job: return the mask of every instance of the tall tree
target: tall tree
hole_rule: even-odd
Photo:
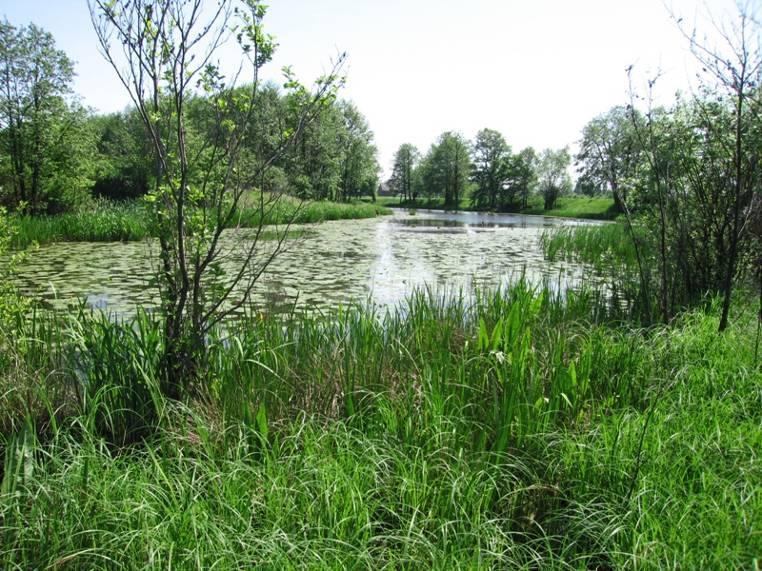
[[[461,199],[467,192],[471,169],[470,150],[467,142],[460,134],[452,132],[444,132],[431,148],[421,165],[421,175],[424,192],[429,196],[444,196],[445,207],[458,207]]]
[[[509,172],[511,157],[511,150],[501,133],[495,130],[485,128],[478,132],[475,139],[473,150],[473,159],[474,163],[473,180],[476,186],[472,195],[472,203],[481,208],[497,209],[498,205],[513,202],[503,197]]]
[[[580,171],[581,179],[597,188],[600,193],[610,192],[614,198],[615,206],[619,212],[624,212],[627,198],[627,179],[633,176],[641,160],[641,152],[632,122],[633,118],[640,123],[642,118],[635,116],[625,107],[617,106],[590,121],[584,128],[575,161]]]
[[[404,143],[399,147],[394,156],[392,174],[390,180],[390,185],[395,194],[398,194],[402,199],[416,201],[417,188],[414,184],[413,175],[416,167],[420,159],[420,154],[417,148],[413,145],[409,143]]]
[[[95,195],[117,200],[132,199],[145,195],[149,189],[149,184],[152,173],[152,148],[139,115],[133,108],[123,112],[90,117],[88,121],[90,128],[94,133],[96,150],[94,184],[92,190]]]
[[[280,162],[287,174],[290,191],[297,196],[316,200],[328,199],[333,200],[338,198],[341,183],[343,152],[342,147],[342,135],[344,128],[344,120],[337,106],[333,104],[322,108],[311,123],[305,126],[297,145],[288,151]],[[300,104],[293,96],[286,96],[286,103],[288,114],[288,126],[297,124]]]
[[[86,169],[81,165],[71,163],[81,161],[87,134],[81,127],[86,114],[82,109],[67,102],[74,73],[72,62],[64,52],[56,48],[52,35],[33,24],[18,29],[7,21],[0,22],[0,141],[3,154],[8,157],[6,179],[12,191],[11,202],[27,206],[33,212],[45,210],[50,206],[48,198],[55,202],[74,187],[88,183],[82,176]]]
[[[164,330],[162,391],[171,398],[177,398],[196,381],[206,354],[205,340],[210,330],[228,315],[247,302],[260,275],[282,247],[288,224],[263,258],[257,255],[262,224],[255,231],[251,239],[225,247],[221,239],[223,231],[235,223],[244,200],[259,208],[261,221],[277,206],[278,196],[261,192],[251,196],[250,189],[261,185],[269,167],[332,97],[337,81],[335,70],[319,80],[316,91],[311,93],[287,72],[286,83],[299,110],[295,128],[282,132],[278,147],[267,157],[258,157],[249,150],[250,128],[257,100],[259,69],[271,59],[276,44],[263,28],[264,6],[255,0],[222,0],[208,7],[200,0],[92,0],[90,6],[93,23],[103,52],[135,104],[153,146],[156,162],[150,196],[160,252],[158,279]],[[247,89],[238,89],[235,78],[227,81],[214,59],[219,47],[230,37],[233,24],[237,41],[252,76]],[[204,115],[214,119],[201,137],[188,119],[189,101],[200,96],[200,104],[209,106]],[[223,280],[215,279],[222,257],[234,257],[241,261]]]
[[[378,174],[380,169],[376,157],[377,151],[373,141],[373,134],[365,118],[354,105],[345,101],[341,101],[339,107],[343,121],[343,128],[339,138],[342,152],[340,185],[337,199],[347,201],[352,198],[365,195],[374,197],[378,182]]]
[[[528,207],[529,198],[535,190],[537,182],[537,155],[535,151],[532,147],[527,147],[510,158],[507,175],[506,187],[506,191],[505,195],[508,202],[506,206],[513,204],[516,197],[518,197],[520,209],[524,209]]]

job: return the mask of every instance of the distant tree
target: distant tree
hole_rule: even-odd
[[[256,156],[262,158],[273,156],[281,145],[284,131],[295,128],[298,117],[298,101],[292,110],[288,109],[290,97],[283,95],[277,85],[270,83],[265,83],[255,93],[256,102],[253,111],[249,129],[247,147]],[[284,159],[284,154],[278,157],[278,165],[283,167]],[[241,91],[250,91],[250,86],[241,86]],[[305,128],[304,132],[315,124],[317,120]],[[214,125],[214,120],[211,118],[210,124]]]
[[[373,141],[373,134],[365,118],[354,105],[343,100],[338,106],[343,120],[343,128],[339,134],[341,153],[340,187],[336,199],[345,201],[362,196],[375,196],[375,191],[378,185],[378,174],[380,170],[376,157],[377,151]]]
[[[446,207],[457,207],[462,197],[466,195],[471,169],[470,150],[467,142],[460,134],[451,132],[444,132],[429,151],[421,166],[421,178],[424,191],[428,196],[443,196]]]
[[[473,148],[473,159],[474,163],[473,180],[475,186],[472,196],[472,203],[481,208],[495,209],[501,204],[512,203],[512,197],[503,197],[511,163],[511,150],[504,138],[498,131],[490,129],[483,129],[477,133]]]
[[[627,198],[627,179],[633,176],[642,158],[640,146],[632,122],[633,117],[626,107],[618,106],[593,119],[584,127],[575,161],[583,179],[588,186],[594,185],[600,193],[610,192],[614,199],[617,210],[623,213]],[[636,116],[637,121],[642,120]]]
[[[3,162],[7,171],[1,174],[10,191],[8,198],[16,206],[21,205],[34,212],[64,208],[67,201],[76,202],[75,192],[89,187],[89,166],[84,159],[93,151],[87,147],[91,142],[83,125],[86,114],[82,108],[67,101],[74,73],[73,64],[64,52],[56,48],[52,35],[33,24],[17,29],[6,20],[0,23],[0,152],[8,158]]]
[[[420,159],[420,153],[414,145],[406,143],[400,146],[394,156],[392,174],[390,180],[390,186],[393,192],[401,197],[405,200],[416,200],[418,188],[414,183],[414,171]]]
[[[303,132],[297,144],[286,152],[281,162],[287,175],[290,192],[301,198],[320,200],[335,200],[339,198],[342,172],[342,161],[343,155],[341,135],[344,129],[343,118],[337,106],[332,104],[320,109],[314,120],[303,128]],[[298,100],[291,96],[285,96],[288,115],[287,129],[296,124],[300,105]]]
[[[547,210],[554,208],[558,197],[571,191],[571,179],[568,170],[571,162],[571,158],[567,148],[558,150],[545,149],[540,155],[537,168],[538,185],[544,201],[544,209]]]
[[[583,174],[576,180],[573,193],[591,197],[602,193],[601,187],[592,179],[587,174]]]
[[[527,147],[517,154],[512,156],[509,163],[505,197],[513,204],[514,200],[518,198],[520,208],[524,209],[528,207],[529,198],[535,190],[537,183],[537,155],[535,151],[532,147]]]

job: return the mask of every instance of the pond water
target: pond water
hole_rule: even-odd
[[[277,255],[257,283],[254,301],[274,312],[293,308],[326,310],[341,305],[370,302],[382,307],[398,303],[414,288],[426,285],[440,291],[479,286],[492,287],[518,278],[523,271],[533,281],[545,278],[562,287],[578,285],[583,276],[582,268],[570,263],[545,261],[538,240],[544,230],[562,225],[584,223],[573,220],[532,216],[419,210],[415,213],[399,210],[392,215],[365,220],[347,220],[300,226],[301,236],[287,240],[286,250]],[[87,305],[126,315],[138,305],[151,308],[156,305],[157,291],[151,284],[155,270],[156,246],[151,241],[124,243],[55,243],[32,251],[19,269],[18,279],[22,292],[53,308],[63,308],[84,300]],[[230,269],[250,242],[251,230],[230,230],[224,235]],[[274,248],[275,241],[260,242],[261,258]]]

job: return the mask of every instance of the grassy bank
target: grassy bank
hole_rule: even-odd
[[[23,248],[35,243],[41,244],[64,241],[89,241],[96,242],[141,240],[151,236],[151,229],[146,206],[139,202],[113,203],[105,201],[88,210],[51,216],[18,216],[13,219],[17,231],[13,241],[13,247]],[[254,204],[242,210],[235,224],[244,227],[256,226],[263,217],[266,224],[283,224],[289,221],[296,223],[310,223],[334,220],[369,218],[391,212],[381,205],[367,203],[301,202],[284,196],[273,208],[268,208],[264,216]]]
[[[562,197],[557,200],[556,206],[550,210],[544,210],[540,200],[530,204],[529,208],[522,210],[524,214],[603,220],[612,220],[617,217],[619,213],[614,208],[614,202],[612,198],[604,197]]]
[[[521,283],[499,293],[479,295],[475,301],[418,294],[382,319],[356,308],[326,318],[272,319],[255,313],[221,338],[215,335],[203,388],[184,405],[167,403],[155,392],[160,325],[149,315],[119,326],[96,316],[44,316],[17,323],[1,344],[0,362],[4,463],[0,501],[0,565],[4,568],[319,568],[388,569],[521,568],[752,568],[762,549],[762,461],[762,373],[754,355],[755,321],[751,311],[742,314],[725,335],[716,336],[716,311],[686,313],[670,328],[632,329],[593,292],[562,297]]]
[[[544,210],[541,197],[533,197],[528,208],[518,211],[523,214],[603,220],[613,220],[618,214],[614,209],[614,199],[603,197],[591,197],[570,196],[558,198],[556,207],[550,210]],[[423,199],[415,201],[402,201],[397,197],[379,197],[377,203],[391,207],[438,209],[445,209],[443,199],[439,198],[431,199]],[[452,210],[480,211],[472,206],[469,199],[462,199],[457,207]]]

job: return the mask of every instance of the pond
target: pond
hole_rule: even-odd
[[[535,216],[418,210],[414,213],[397,209],[393,215],[364,220],[347,220],[300,226],[301,236],[287,239],[285,250],[278,254],[259,280],[253,300],[271,311],[284,311],[292,308],[325,310],[354,303],[371,303],[382,307],[399,303],[413,288],[428,286],[440,292],[474,286],[492,287],[518,278],[523,271],[532,280],[547,278],[558,287],[577,286],[583,278],[582,268],[566,262],[547,262],[538,241],[543,231],[563,225],[589,223],[573,220]],[[155,272],[156,246],[152,241],[123,243],[56,243],[31,251],[19,269],[18,279],[22,292],[53,308],[64,308],[83,300],[88,306],[128,315],[138,305],[150,308],[157,304],[157,291],[151,284]],[[240,250],[250,244],[251,230],[232,230],[225,233],[225,243],[230,252],[227,268],[232,268],[240,257]],[[261,258],[274,248],[275,241],[260,242]]]

